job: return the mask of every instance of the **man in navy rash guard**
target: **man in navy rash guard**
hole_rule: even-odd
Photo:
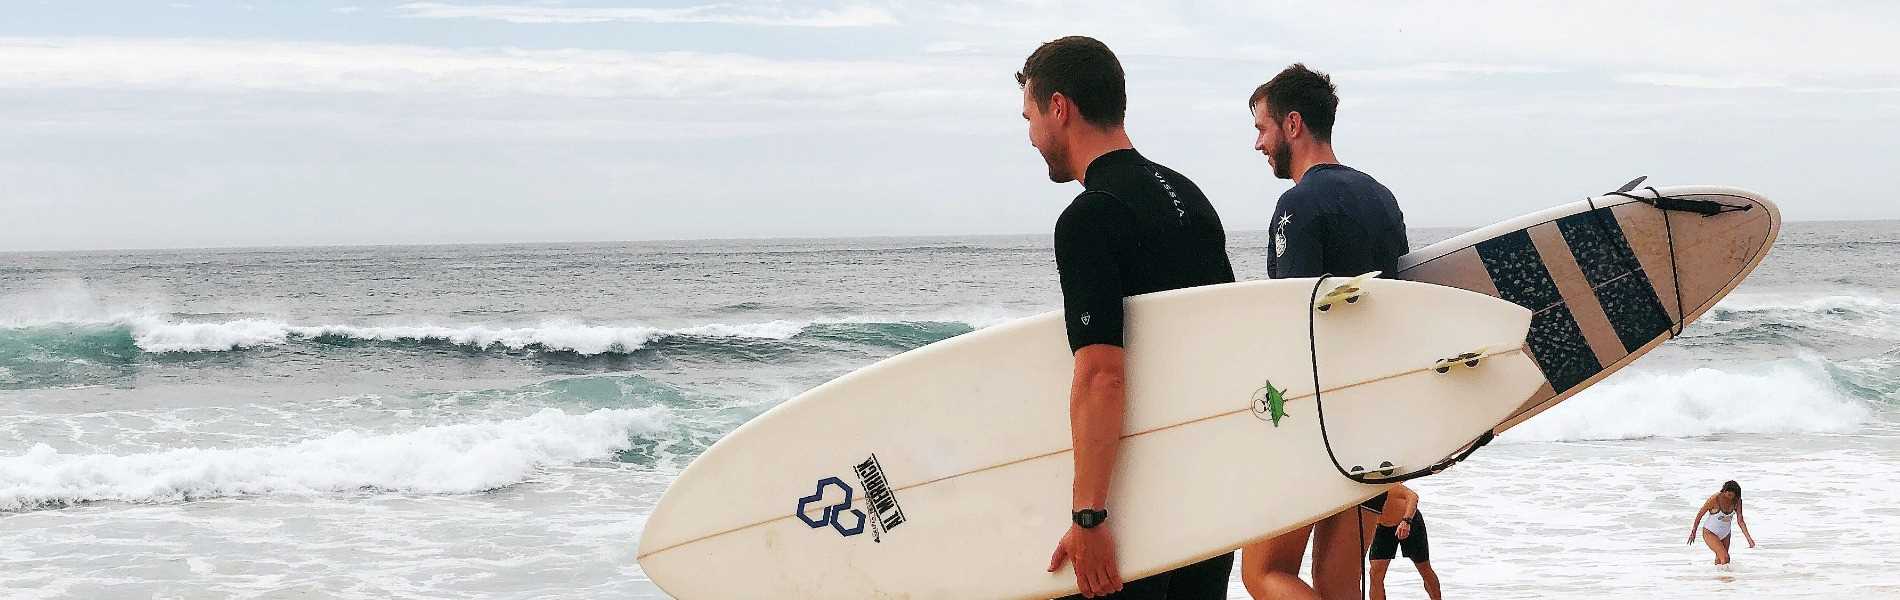
[[[1340,163],[1332,148],[1331,137],[1338,99],[1330,77],[1295,63],[1255,90],[1248,100],[1257,133],[1254,149],[1266,155],[1276,177],[1295,181],[1295,185],[1280,196],[1270,223],[1268,269],[1270,278],[1316,277],[1325,274],[1348,277],[1379,270],[1386,278],[1395,274],[1397,259],[1409,250],[1402,213],[1392,193],[1369,175]],[[1358,598],[1362,561],[1360,532],[1375,529],[1358,509],[1350,509],[1312,524],[1242,549],[1242,580],[1253,598]],[[1313,586],[1297,579],[1309,536],[1314,540]]]

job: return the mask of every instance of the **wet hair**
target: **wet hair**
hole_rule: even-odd
[[[1304,123],[1318,141],[1329,142],[1335,120],[1338,101],[1336,90],[1328,75],[1311,70],[1301,63],[1295,63],[1255,89],[1249,99],[1249,110],[1264,101],[1275,123],[1282,121],[1289,113],[1298,112]]]
[[[1722,486],[1722,491],[1734,493],[1736,501],[1740,502],[1742,495],[1742,491],[1739,483],[1733,480],[1728,480]]]
[[[1042,44],[1026,60],[1021,70],[1015,74],[1016,82],[1032,95],[1040,109],[1046,110],[1054,94],[1060,93],[1072,101],[1085,121],[1103,127],[1123,125],[1127,102],[1125,79],[1123,69],[1114,53],[1103,42],[1084,36],[1068,36]]]

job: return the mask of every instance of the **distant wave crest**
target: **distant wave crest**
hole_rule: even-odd
[[[1806,356],[1742,370],[1702,368],[1678,372],[1622,372],[1504,433],[1500,441],[1564,441],[1694,437],[1723,434],[1834,433],[1852,432],[1872,417],[1874,406],[1892,399],[1891,381],[1865,379],[1897,366],[1886,363],[1886,356],[1872,359],[1882,364],[1836,367],[1818,357]]]
[[[538,469],[593,460],[608,460],[634,445],[636,436],[663,431],[670,418],[661,409],[599,409],[577,415],[548,407],[520,419],[431,426],[399,433],[374,434],[346,431],[287,445],[226,448],[184,448],[132,454],[66,454],[39,443],[20,456],[0,457],[0,511],[36,510],[96,501],[165,502],[247,495],[302,495],[368,490],[445,494],[480,492],[522,482]]]

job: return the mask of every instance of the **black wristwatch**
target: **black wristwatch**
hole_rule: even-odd
[[[1072,519],[1075,525],[1085,529],[1091,529],[1101,524],[1107,519],[1108,513],[1105,509],[1100,510],[1083,509],[1072,512]]]

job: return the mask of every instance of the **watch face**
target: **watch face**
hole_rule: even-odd
[[[1074,523],[1084,528],[1092,528],[1098,525],[1105,520],[1106,515],[1106,511],[1084,510],[1073,512]]]

